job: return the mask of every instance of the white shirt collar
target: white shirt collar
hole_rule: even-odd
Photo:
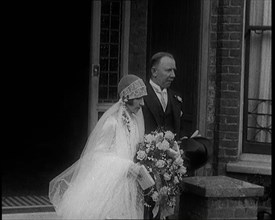
[[[156,92],[161,92],[159,93],[163,92],[161,93],[167,93],[167,89],[165,87],[162,91],[161,88],[161,87],[155,83],[150,79],[149,82],[153,88]]]

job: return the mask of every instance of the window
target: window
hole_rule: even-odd
[[[108,102],[113,102],[117,101],[117,85],[119,81],[120,77],[120,64],[121,47],[120,49],[121,41],[121,30],[122,8],[122,4],[121,0],[103,0],[101,8],[101,22],[100,45],[100,67],[99,90],[99,103]]]
[[[245,79],[244,102],[244,139],[243,152],[246,153],[267,154],[271,154],[271,143],[272,121],[272,97],[271,93],[272,89],[271,78],[271,71],[272,67],[271,60],[272,29],[271,18],[271,0],[247,0],[246,17],[245,46]]]

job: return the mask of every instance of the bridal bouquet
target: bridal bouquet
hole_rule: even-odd
[[[177,141],[175,141],[175,135],[170,131],[165,131],[161,130],[159,131],[155,131],[150,134],[144,135],[144,141],[138,145],[138,150],[136,154],[136,160],[140,165],[144,165],[154,179],[155,184],[147,195],[156,203],[153,209],[153,214],[154,218],[160,211],[160,217],[161,219],[173,214],[176,203],[176,197],[180,192],[180,184],[187,171],[182,157],[183,155],[183,151],[179,150],[179,146]],[[146,207],[151,205],[145,202]]]

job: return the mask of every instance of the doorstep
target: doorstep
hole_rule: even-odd
[[[53,206],[50,202],[47,196],[46,196],[27,195],[29,196],[6,196],[2,197],[2,214],[6,214],[25,213],[46,212],[53,212],[55,211]]]

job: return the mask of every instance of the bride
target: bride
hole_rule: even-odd
[[[140,166],[136,165],[133,161],[136,151],[137,143],[142,140],[144,133],[144,123],[141,108],[143,104],[143,96],[147,95],[145,83],[140,78],[134,75],[125,75],[118,84],[118,93],[120,97],[119,101],[113,105],[110,109],[105,112],[90,135],[79,160],[51,181],[49,187],[49,197],[58,215],[64,219],[143,219],[143,193],[137,181],[137,177]]]

